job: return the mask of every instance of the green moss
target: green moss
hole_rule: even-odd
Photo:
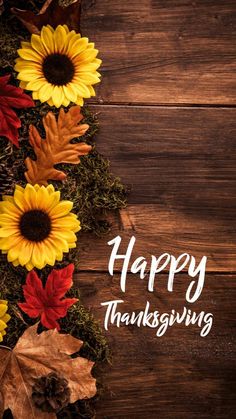
[[[70,308],[66,317],[60,320],[61,329],[62,333],[69,333],[75,337],[82,340],[84,344],[81,349],[79,355],[89,359],[96,363],[96,368],[92,371],[95,377],[99,376],[99,368],[103,363],[110,362],[111,356],[107,342],[99,325],[92,315],[80,302],[80,293],[78,288],[73,288],[68,293],[67,297],[77,297],[79,301]],[[25,282],[26,270],[20,267],[15,268],[10,264],[6,262],[2,256],[0,262],[0,273],[1,277],[0,292],[0,297],[9,300],[9,312],[11,319],[8,324],[7,332],[3,344],[12,348],[14,347],[19,338],[28,327],[36,322],[27,316],[27,315],[21,312],[17,305],[18,301],[24,301],[22,287]],[[75,418],[80,419],[84,418],[91,419],[95,417],[95,411],[94,404],[101,391],[101,386],[98,379],[97,388],[98,386],[98,393],[93,399],[87,400],[81,400],[65,408],[58,416],[58,418]],[[48,267],[38,273],[44,283],[50,270]],[[5,414],[4,419],[8,419],[12,418],[11,413],[9,412]]]
[[[65,182],[53,182],[54,186],[61,191],[62,199],[74,201],[74,211],[78,216],[81,222],[82,230],[98,235],[106,233],[110,226],[106,219],[107,211],[114,211],[123,208],[126,204],[126,190],[119,178],[114,177],[110,172],[109,161],[98,153],[95,146],[95,137],[98,130],[98,119],[86,107],[82,110],[84,117],[84,121],[90,125],[90,129],[83,137],[74,141],[85,141],[94,147],[88,156],[81,157],[81,165],[58,165],[68,176]],[[110,360],[110,355],[108,345],[100,327],[93,317],[83,306],[80,301],[71,307],[66,318],[60,320],[62,332],[69,333],[85,342],[79,354],[94,361],[99,365]],[[27,183],[24,176],[24,159],[28,156],[35,158],[34,153],[29,143],[28,136],[29,125],[32,124],[36,126],[44,139],[45,135],[42,123],[42,118],[50,109],[58,116],[58,110],[36,102],[36,108],[17,110],[17,113],[22,122],[22,126],[19,131],[20,145],[19,149],[11,145],[7,139],[0,137],[0,158],[12,172],[17,183],[23,186]],[[19,310],[17,303],[23,300],[22,286],[25,282],[27,271],[21,267],[15,268],[6,261],[6,255],[0,255],[0,295],[9,301],[9,311],[11,319],[8,325],[7,334],[4,338],[4,344],[12,348],[27,327],[36,322]],[[21,40],[28,39],[30,35],[20,22],[10,14],[10,7],[25,8],[25,0],[8,0],[5,4],[5,11],[0,18],[0,75],[12,74],[11,84],[19,85],[14,70],[14,63]],[[94,399],[79,401],[63,410],[57,417],[61,418],[95,418]],[[63,262],[55,265],[57,269],[63,267],[72,261],[77,268],[78,262],[78,249],[73,249],[69,254],[65,255]],[[29,0],[27,4],[27,8],[37,13],[43,5],[45,0]],[[47,267],[38,273],[44,283],[51,268]],[[68,294],[79,298],[79,289],[73,288]],[[61,4],[67,5],[71,0],[61,0]],[[14,184],[7,192],[13,192]],[[5,417],[11,418],[9,412]]]
[[[93,151],[87,156],[81,157],[81,165],[57,165],[68,174],[66,182],[52,182],[61,192],[63,199],[73,200],[74,204],[74,210],[79,217],[84,231],[91,231],[98,235],[105,233],[109,230],[109,225],[106,220],[106,212],[109,210],[118,210],[122,208],[126,205],[126,190],[119,178],[113,176],[110,171],[109,161],[97,152],[95,146],[95,135],[98,129],[98,122],[97,117],[90,112],[87,108],[83,108],[83,113],[85,117],[84,121],[90,125],[90,128],[83,138],[78,139],[78,141],[85,141],[93,145]],[[29,124],[32,124],[36,126],[44,139],[45,135],[42,123],[42,118],[50,109],[58,116],[58,109],[36,102],[36,107],[17,111],[18,115],[22,122],[22,126],[19,131],[20,143],[20,149],[11,147],[9,154],[9,141],[0,136],[0,156],[4,156],[6,166],[12,168],[15,178],[19,184],[25,185],[24,170],[25,172],[24,159],[28,156],[34,158],[34,152],[29,144],[28,135]],[[8,9],[0,19],[0,43],[1,53],[0,62],[1,74],[12,73],[11,83],[18,85],[16,78],[16,74],[13,69],[14,61],[17,56],[17,49],[20,45],[20,39],[29,39],[29,34],[22,26],[15,17],[10,14]],[[39,10],[44,2],[32,0],[27,6],[27,8],[35,11]],[[13,6],[22,7],[17,1],[11,0],[9,3],[9,8]],[[6,147],[8,147],[8,153],[6,153]]]
[[[89,123],[90,128],[83,138],[82,136],[78,141],[84,141],[93,145],[93,149],[88,156],[82,156],[80,165],[56,165],[61,169],[67,173],[67,179],[63,182],[52,182],[56,188],[60,190],[62,198],[73,201],[74,203],[73,211],[77,214],[81,222],[83,231],[90,231],[98,235],[106,233],[109,229],[109,225],[106,220],[106,212],[109,210],[117,210],[123,208],[126,204],[126,190],[119,178],[113,176],[110,171],[109,161],[99,154],[96,150],[94,143],[94,136],[98,129],[98,122],[96,117],[86,107],[82,110],[85,115],[84,122]],[[19,111],[19,115],[22,122],[22,127],[19,131],[20,135],[20,149],[10,146],[6,139],[1,138],[0,147],[0,158],[4,156],[4,161],[7,167],[12,169],[17,184],[26,185],[26,181],[24,176],[25,168],[24,161],[27,156],[35,158],[33,150],[30,145],[28,139],[28,129],[30,123],[36,125],[44,139],[45,135],[41,119],[49,110],[48,104],[34,108]],[[58,110],[53,110],[57,114]]]

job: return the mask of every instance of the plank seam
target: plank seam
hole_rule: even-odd
[[[112,103],[106,102],[90,102],[88,105],[92,107],[94,106],[99,107],[99,106],[116,107],[120,107],[141,108],[145,107],[150,108],[158,108],[191,109],[236,109],[236,104],[234,105],[220,104],[196,104],[192,103],[192,104],[183,103],[175,104],[162,103],[157,104],[145,103],[136,103],[116,102]]]

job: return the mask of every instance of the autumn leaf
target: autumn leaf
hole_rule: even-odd
[[[46,282],[45,288],[43,288],[42,282],[35,271],[31,271],[27,276],[26,283],[23,287],[23,291],[26,302],[17,304],[29,317],[34,318],[41,316],[41,323],[48,329],[55,329],[60,330],[60,327],[57,321],[57,319],[65,317],[69,307],[79,300],[75,298],[63,298],[66,292],[73,286],[72,277],[75,265],[71,264],[64,268],[59,270],[54,270],[50,273]]]
[[[62,171],[55,169],[53,165],[60,163],[80,164],[80,156],[85,155],[91,150],[92,147],[83,142],[71,144],[71,140],[77,137],[83,136],[88,129],[90,125],[78,123],[83,119],[79,106],[72,106],[67,113],[61,108],[57,122],[53,113],[49,112],[43,119],[43,123],[46,133],[46,140],[42,139],[36,127],[31,125],[29,131],[30,143],[34,149],[37,160],[35,161],[29,158],[26,158],[25,162],[27,169],[25,176],[28,182],[32,184],[47,185],[49,180],[63,180],[66,178],[66,174]]]
[[[35,105],[32,99],[28,95],[24,93],[22,89],[8,84],[8,82],[11,76],[7,75],[0,78],[0,136],[3,136],[7,138],[15,145],[19,148],[18,134],[18,130],[21,126],[21,122],[14,110],[11,108],[16,108],[20,109],[23,108],[34,107]]]
[[[59,0],[47,0],[44,5],[40,11],[36,16],[32,11],[26,10],[22,10],[15,7],[11,9],[12,13],[23,23],[30,33],[39,34],[42,27],[50,24],[54,28],[61,24],[66,24],[70,30],[75,30],[76,32],[80,32],[81,0],[76,0],[71,4],[69,6],[65,7],[60,6]]]
[[[56,414],[43,412],[35,406],[31,397],[32,393],[32,388],[36,381],[39,377],[48,375],[52,372],[60,373],[68,382],[68,386],[70,390],[70,403],[73,403],[80,399],[91,398],[96,394],[96,380],[92,377],[91,372],[94,362],[79,356],[71,358],[71,355],[76,353],[81,349],[83,342],[67,334],[59,334],[56,329],[37,334],[38,323],[35,326],[29,327],[19,339],[13,351],[0,345],[0,375],[1,379],[0,394],[0,413],[2,418],[4,410],[11,409],[12,414],[15,419],[56,419]]]

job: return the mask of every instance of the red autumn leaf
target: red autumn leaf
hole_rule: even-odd
[[[26,302],[17,304],[29,317],[34,318],[40,317],[42,325],[49,329],[55,329],[60,330],[58,319],[66,316],[69,307],[79,300],[75,298],[68,298],[62,299],[67,291],[70,289],[73,283],[72,277],[75,265],[71,264],[64,268],[59,270],[52,270],[47,279],[45,288],[43,288],[42,282],[34,270],[27,275],[26,283],[23,287],[24,296]]]
[[[7,84],[10,78],[10,75],[5,75],[7,76],[0,77],[0,136],[6,137],[15,145],[19,148],[18,135],[18,130],[21,126],[21,122],[15,112],[12,108],[19,108],[34,107],[35,105],[32,99],[26,94],[25,94],[21,88],[11,85]]]

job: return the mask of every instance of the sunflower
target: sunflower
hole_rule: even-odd
[[[40,35],[33,34],[31,37],[31,42],[21,42],[22,48],[18,50],[19,58],[16,59],[15,71],[19,72],[17,77],[20,81],[20,87],[33,92],[33,99],[43,102],[47,102],[50,106],[60,107],[61,105],[68,106],[70,102],[83,106],[83,98],[89,98],[96,95],[93,86],[100,81],[100,74],[96,71],[101,64],[101,60],[96,58],[98,50],[94,48],[94,44],[89,42],[88,38],[82,37],[74,31],[70,31],[66,25],[59,25],[55,30],[49,25],[42,27]]]
[[[3,336],[7,334],[6,333],[5,329],[7,328],[7,324],[11,317],[7,312],[8,308],[8,302],[5,300],[1,300],[0,298],[0,342],[4,341],[3,340]]]
[[[35,267],[41,269],[47,264],[53,266],[56,260],[62,261],[63,257],[63,252],[69,252],[69,249],[76,247],[76,237],[75,233],[80,230],[80,223],[77,219],[76,215],[70,212],[74,204],[69,201],[60,201],[60,192],[55,190],[51,184],[46,187],[42,186],[27,184],[25,189],[17,185],[13,196],[3,196],[3,200],[0,204],[0,248],[7,256],[8,261],[13,263],[14,266],[23,265],[30,271]]]

